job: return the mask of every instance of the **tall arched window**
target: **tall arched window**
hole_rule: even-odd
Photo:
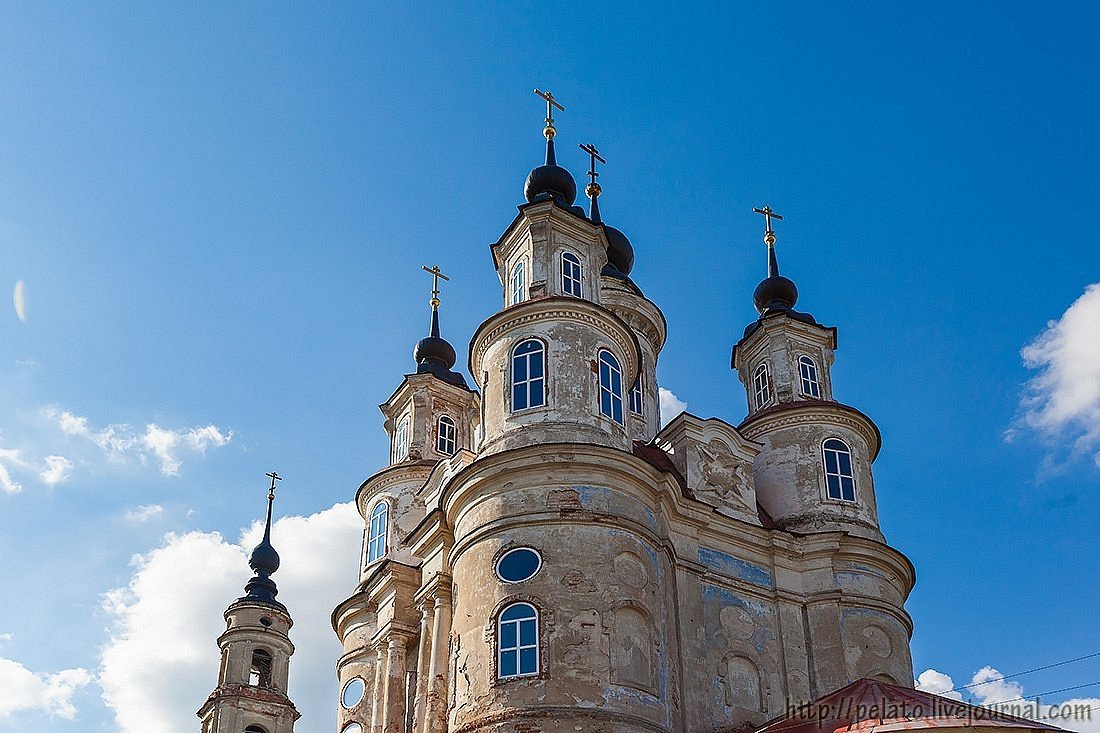
[[[272,687],[272,671],[273,661],[270,652],[264,649],[255,649],[252,654],[249,681],[250,686],[268,687]]]
[[[374,508],[371,513],[368,535],[367,552],[367,564],[371,563],[383,557],[386,552],[388,517],[388,504],[384,501],[380,501]]]
[[[522,259],[512,268],[510,287],[511,293],[509,302],[513,305],[522,302],[526,299],[525,284],[525,263]]]
[[[799,357],[799,368],[802,394],[815,398],[820,398],[820,389],[817,366],[814,360],[808,356],[804,355]]]
[[[563,252],[561,255],[561,266],[562,288],[564,294],[578,297],[582,297],[581,265],[580,260],[577,256],[570,252]]]
[[[439,453],[446,456],[450,456],[454,454],[456,450],[456,437],[457,433],[455,421],[450,417],[446,415],[439,417],[437,439],[437,448]]]
[[[643,402],[642,381],[639,377],[630,391],[630,412],[639,417],[643,415]]]
[[[408,454],[408,441],[409,419],[406,417],[400,420],[398,427],[394,435],[392,455],[392,463],[396,463],[405,459]]]
[[[600,350],[599,355],[599,395],[600,413],[623,425],[622,370],[616,358],[608,350]]]
[[[539,671],[538,638],[538,614],[536,609],[528,603],[515,603],[502,610],[498,618],[497,631],[498,657],[498,679],[537,675]]]
[[[767,362],[762,362],[755,370],[753,378],[753,386],[757,410],[768,404],[771,400],[771,377],[769,368]]]
[[[828,498],[847,501],[855,501],[854,480],[854,475],[851,450],[847,444],[837,438],[831,438],[823,442],[823,460]]]
[[[536,339],[529,339],[519,344],[514,348],[512,358],[512,410],[515,411],[545,405],[545,348],[542,342]]]

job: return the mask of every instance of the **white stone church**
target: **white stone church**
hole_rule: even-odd
[[[331,615],[344,652],[334,663],[340,684],[338,733],[709,733],[768,730],[804,733],[852,728],[860,721],[851,711],[809,721],[789,716],[792,702],[877,698],[922,705],[875,719],[881,730],[961,726],[929,712],[939,698],[914,690],[909,645],[913,624],[903,605],[914,584],[914,567],[880,532],[872,467],[882,439],[870,417],[838,400],[844,389],[830,378],[838,331],[795,309],[798,290],[778,269],[771,209],[763,208],[769,271],[752,296],[759,314],[732,349],[732,366],[745,389],[749,413],[739,424],[684,413],[660,426],[656,367],[667,333],[662,312],[630,277],[634,256],[628,237],[601,219],[594,147],[586,211],[575,204],[576,180],[556,162],[552,94],[547,98],[546,161],[527,176],[524,203],[490,250],[501,285],[500,306],[472,334],[466,364],[473,386],[456,370],[456,351],[440,333],[438,288],[433,296],[430,334],[415,347],[416,366],[382,406],[391,462],[365,480],[354,496],[365,526],[359,578],[348,578],[349,596]],[[286,692],[293,648],[290,611],[276,600],[269,502],[268,531],[251,558],[255,576],[227,611],[218,686],[198,711],[203,733],[290,733],[299,715]],[[1037,723],[1002,718],[972,727],[1058,730]]]

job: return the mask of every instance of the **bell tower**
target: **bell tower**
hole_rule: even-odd
[[[295,649],[288,635],[293,622],[287,608],[276,600],[277,588],[271,577],[280,565],[280,558],[271,543],[271,521],[276,481],[282,478],[271,471],[264,539],[252,551],[250,565],[256,574],[245,585],[246,595],[233,602],[225,611],[226,630],[217,640],[221,653],[218,684],[198,712],[203,733],[291,733],[300,714],[287,695],[289,661]]]

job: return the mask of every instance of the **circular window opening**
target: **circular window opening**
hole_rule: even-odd
[[[524,581],[534,576],[541,567],[541,557],[536,551],[530,548],[515,548],[505,553],[499,560],[497,566],[497,573],[501,580],[512,583]]]
[[[342,729],[341,733],[363,733],[363,727],[358,723],[352,722]]]
[[[364,681],[359,677],[355,677],[348,682],[344,687],[341,698],[342,703],[345,708],[352,708],[358,704],[362,699],[364,695],[365,689]]]

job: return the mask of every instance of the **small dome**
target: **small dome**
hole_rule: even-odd
[[[798,292],[794,282],[788,278],[780,275],[773,275],[766,278],[759,283],[754,292],[753,299],[755,307],[758,312],[763,313],[768,310],[791,310],[797,301]]]
[[[608,262],[624,275],[629,275],[633,267],[634,261],[634,253],[632,245],[626,235],[616,228],[604,225],[605,235],[608,242]]]
[[[538,197],[544,194],[549,194],[560,200],[567,206],[572,206],[576,197],[577,189],[575,181],[571,173],[566,169],[555,164],[547,164],[534,168],[527,178],[524,188],[524,194],[527,201],[532,202]]]
[[[451,344],[441,337],[429,336],[418,341],[413,352],[414,359],[417,364],[434,361],[440,363],[447,369],[451,369],[456,362],[456,353]]]
[[[251,555],[249,565],[258,574],[269,576],[276,572],[280,565],[280,557],[275,549],[266,538],[260,544],[256,546]]]

